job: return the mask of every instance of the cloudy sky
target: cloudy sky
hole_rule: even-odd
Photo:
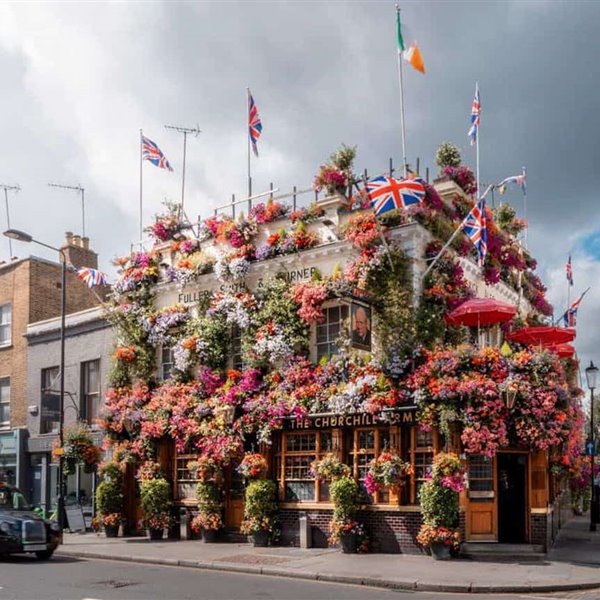
[[[139,130],[158,143],[176,170],[171,174],[144,163],[144,219],[147,223],[166,197],[177,201],[181,192],[182,138],[164,128],[165,123],[203,129],[198,138],[188,138],[186,212],[193,218],[246,191],[246,85],[252,89],[264,126],[259,159],[253,161],[254,192],[266,190],[271,182],[282,190],[310,187],[316,168],[342,142],[358,146],[357,170],[384,171],[390,157],[401,161],[394,2],[172,2],[4,3],[0,7],[0,145],[2,149],[0,184],[19,184],[23,191],[10,196],[11,224],[51,244],[60,244],[66,230],[81,232],[81,209],[77,193],[47,187],[49,182],[83,186],[86,191],[86,231],[100,255],[100,267],[111,272],[110,258],[125,253],[139,236]],[[479,82],[482,104],[481,146],[481,182],[495,182],[527,166],[529,242],[557,313],[564,311],[567,294],[563,264],[572,250],[575,282],[573,296],[592,286],[580,310],[577,346],[583,363],[600,359],[596,327],[600,319],[600,214],[598,206],[600,38],[597,34],[600,3],[556,0],[514,2],[402,2],[408,41],[417,38],[428,74],[405,70],[405,98],[409,163],[417,158],[435,174],[434,151],[446,139],[459,144],[466,162],[474,166],[474,154],[466,135],[475,82]],[[522,214],[524,204],[516,189],[506,196]],[[13,254],[25,255],[32,249],[15,242]],[[0,259],[8,259],[8,243],[0,241]]]

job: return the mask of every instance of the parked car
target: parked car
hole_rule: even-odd
[[[35,513],[23,494],[18,488],[0,482],[0,556],[16,553],[34,553],[38,559],[46,560],[50,558],[58,545],[60,538],[60,526],[55,522],[45,520]]]

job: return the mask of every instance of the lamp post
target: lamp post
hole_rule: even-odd
[[[3,233],[6,237],[27,243],[34,243],[58,252],[62,256],[61,275],[61,315],[60,338],[60,381],[59,404],[59,444],[62,449],[63,443],[65,378],[65,327],[66,305],[66,256],[63,250],[47,244],[35,239],[28,233],[14,229],[9,229]],[[58,493],[57,504],[58,524],[62,532],[64,524],[64,494],[63,465],[62,454],[58,460]]]
[[[591,472],[590,479],[591,491],[590,514],[590,531],[596,531],[596,525],[597,521],[596,508],[597,501],[594,482],[595,444],[594,411],[594,391],[596,387],[598,371],[599,369],[590,361],[590,366],[585,369],[587,384],[591,394],[590,413],[591,461]]]

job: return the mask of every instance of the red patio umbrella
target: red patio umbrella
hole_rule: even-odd
[[[547,346],[547,349],[557,354],[559,358],[569,358],[573,356],[575,352],[575,348],[571,345],[567,343],[560,344],[554,344]]]
[[[475,327],[486,326],[508,321],[516,314],[516,307],[508,303],[498,300],[490,298],[473,298],[464,302],[448,314],[446,316],[447,322],[453,325],[458,324]]]
[[[576,335],[575,329],[571,328],[565,328],[554,326],[540,326],[538,327],[529,327],[520,329],[510,333],[505,337],[509,340],[526,345],[543,346],[547,346],[555,344],[561,344],[573,341]]]

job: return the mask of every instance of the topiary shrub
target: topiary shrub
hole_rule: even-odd
[[[271,536],[277,531],[275,514],[277,510],[277,505],[275,500],[276,488],[275,483],[270,480],[255,480],[250,482],[246,489],[245,496],[244,517],[240,529],[241,533],[246,535],[253,534],[260,531],[267,531]]]
[[[461,157],[460,152],[457,146],[450,142],[443,142],[438,148],[436,152],[436,162],[442,171],[446,167],[458,167],[461,163]]]

